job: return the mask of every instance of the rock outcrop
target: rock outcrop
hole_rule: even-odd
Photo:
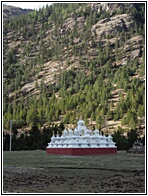
[[[98,35],[96,36],[101,37],[105,35],[112,35],[110,34],[116,35],[116,34],[121,32],[124,31],[128,31],[130,27],[131,28],[134,24],[134,21],[132,17],[126,14],[120,14],[122,15],[118,15],[113,17],[106,18],[97,22],[96,24],[92,26],[91,31],[93,35]]]

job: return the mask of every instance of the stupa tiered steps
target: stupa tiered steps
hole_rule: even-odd
[[[79,156],[86,155],[105,154],[116,154],[117,152],[117,147],[115,146],[115,142],[112,141],[112,137],[110,134],[108,137],[100,135],[98,130],[97,129],[93,131],[89,130],[85,125],[84,127],[84,121],[80,119],[77,123],[78,126],[74,129],[74,132],[72,129],[68,130],[64,130],[61,136],[57,133],[56,137],[53,133],[53,136],[51,137],[51,141],[48,145],[46,149],[48,154],[57,154],[66,155]]]

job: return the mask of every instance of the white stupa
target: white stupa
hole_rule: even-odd
[[[57,133],[56,137],[53,132],[53,136],[51,137],[51,141],[52,142],[48,143],[47,150],[51,148],[116,148],[115,144],[116,143],[112,141],[112,137],[110,134],[108,137],[100,135],[99,130],[97,129],[93,130],[95,131],[90,130],[85,126],[85,122],[83,120],[79,120],[77,123],[77,126],[74,130],[70,129],[69,130],[65,129],[60,137],[58,133]]]

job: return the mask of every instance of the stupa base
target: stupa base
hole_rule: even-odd
[[[117,153],[117,149],[116,147],[114,148],[46,148],[47,154],[55,154],[66,155],[79,156],[88,155],[103,154],[115,154]]]

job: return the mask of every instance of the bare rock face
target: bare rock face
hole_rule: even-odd
[[[75,25],[76,25],[76,27],[78,31],[81,31],[84,25],[85,19],[84,21],[84,17],[79,17],[75,19],[76,18],[71,17],[69,18],[65,21],[63,26],[65,31],[72,31]]]
[[[130,47],[130,45],[134,46],[132,47],[136,49],[139,48],[143,41],[143,39],[142,35],[138,35],[136,36],[135,36],[129,39],[129,41],[128,39],[126,43],[127,47]]]
[[[98,22],[94,25],[93,25],[91,30],[93,35],[97,35],[99,37],[103,37],[101,36],[106,35],[117,34],[119,32],[126,31],[133,26],[134,21],[133,21],[132,17],[126,14],[120,14],[122,15],[113,16],[115,17],[106,18]]]
[[[132,60],[136,59],[136,58],[140,57],[140,50],[138,49],[134,51],[132,51],[130,56]]]
[[[68,29],[72,30],[75,23],[75,22],[74,18],[71,17],[69,18],[65,21],[64,26],[67,30]]]
[[[27,93],[33,90],[34,89],[34,85],[31,83],[24,85],[21,89],[22,92]]]
[[[128,57],[132,60],[134,60],[140,57],[141,56],[142,42],[143,39],[141,35],[136,35],[138,36],[133,37],[126,42],[124,47],[125,55],[126,53]],[[132,51],[130,52],[131,49],[130,49],[132,46]]]
[[[100,13],[102,11],[106,11],[111,10],[111,7],[115,4],[111,3],[113,4],[107,3],[92,3],[91,5],[91,9],[95,12]]]
[[[123,6],[123,3],[92,3],[91,5],[91,9],[94,10],[92,11],[100,14],[102,12],[109,12],[107,13],[111,16],[113,15],[111,14],[118,13],[122,10]],[[130,14],[130,10],[133,8],[133,4],[125,3],[124,4],[125,8],[126,6],[126,12],[127,10]]]

